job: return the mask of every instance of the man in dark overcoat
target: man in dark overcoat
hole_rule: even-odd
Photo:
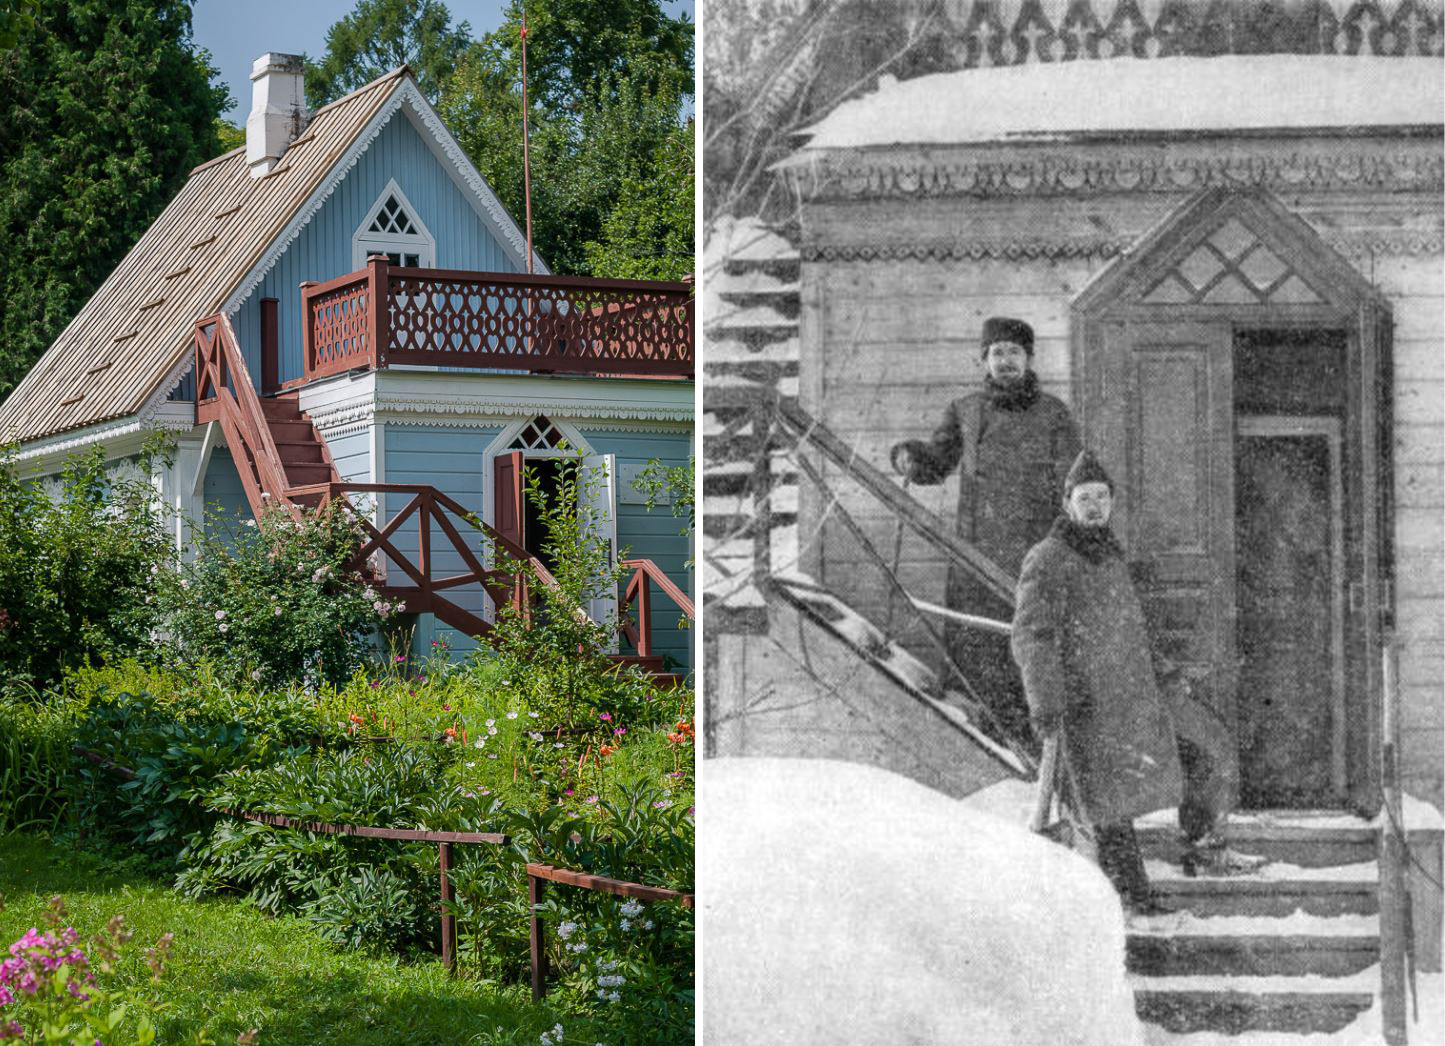
[[[1080,448],[1078,429],[1065,403],[1041,390],[1033,368],[1034,332],[1026,322],[1009,318],[989,318],[983,326],[981,354],[986,373],[984,388],[952,401],[930,441],[908,440],[892,448],[893,466],[916,484],[938,484],[957,468],[961,478],[955,531],[1011,576],[1016,576],[1027,550],[1047,533],[1059,506],[1064,478]],[[1027,707],[1019,678],[1001,641],[977,630],[949,625],[948,642],[952,662],[963,669],[1004,730],[1015,740],[1032,746]],[[953,564],[948,573],[946,601],[952,609],[992,617],[1007,617],[1007,609],[962,567]]]
[[[1065,479],[1064,513],[1023,559],[1010,644],[1021,672],[1034,729],[1042,737],[1059,736],[1064,772],[1061,790],[1086,843],[1130,910],[1147,913],[1160,910],[1152,900],[1133,824],[1134,818],[1166,807],[1180,807],[1188,871],[1203,866],[1213,874],[1237,874],[1257,868],[1263,861],[1228,851],[1213,831],[1213,815],[1198,816],[1205,799],[1215,802],[1220,779],[1205,751],[1181,739],[1170,705],[1158,688],[1143,612],[1121,548],[1108,525],[1112,511],[1113,483],[1094,455],[1084,450]],[[1189,767],[1181,766],[1181,749],[1189,752]]]

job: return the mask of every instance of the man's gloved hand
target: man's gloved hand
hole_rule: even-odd
[[[918,462],[925,456],[927,449],[927,444],[918,440],[905,440],[893,446],[890,452],[890,463],[895,471],[907,477],[912,478],[917,468]]]

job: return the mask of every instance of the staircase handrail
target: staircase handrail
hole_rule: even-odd
[[[622,560],[620,565],[634,571],[626,586],[618,610],[618,629],[628,641],[634,644],[640,657],[652,656],[651,615],[651,584],[655,584],[690,620],[695,618],[694,604],[654,561],[644,558]],[[638,623],[634,626],[625,614],[635,600],[638,607]]]
[[[1407,990],[1412,973],[1410,900],[1407,876],[1408,850],[1403,819],[1402,788],[1398,757],[1400,704],[1397,671],[1397,650],[1393,636],[1382,635],[1380,761],[1382,814],[1380,821],[1379,860],[1379,897],[1382,1027],[1386,1044],[1400,1046],[1408,1042],[1406,1010]]]
[[[942,552],[951,562],[967,571],[993,595],[1012,609],[1016,579],[970,542],[958,536],[947,523],[916,500],[879,470],[861,457],[830,429],[791,399],[778,399],[776,406],[779,417],[794,431],[818,450],[932,546]]]
[[[198,411],[208,379],[214,392],[223,427],[232,426],[251,456],[261,485],[256,491],[246,462],[238,462],[238,470],[255,516],[259,518],[264,508],[265,496],[274,499],[277,504],[292,508],[287,495],[288,484],[282,469],[280,455],[262,411],[260,400],[236,341],[229,319],[223,312],[197,320],[194,330],[196,361],[196,397]],[[220,359],[212,360],[206,350],[218,347]],[[214,335],[205,334],[208,327],[214,328]],[[233,390],[227,386],[228,373]]]

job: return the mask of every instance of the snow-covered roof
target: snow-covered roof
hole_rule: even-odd
[[[884,76],[874,92],[843,104],[811,128],[805,150],[861,148],[899,144],[936,145],[1004,141],[1050,141],[1097,134],[1254,131],[1439,126],[1445,122],[1445,64],[1437,57],[1393,57],[1271,54],[1080,61],[948,72],[901,81]]]

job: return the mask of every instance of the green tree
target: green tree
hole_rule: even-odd
[[[442,85],[472,42],[466,21],[452,29],[448,9],[438,0],[360,0],[352,13],[332,25],[326,37],[326,52],[320,62],[307,61],[305,84],[308,104],[314,109],[349,93],[404,63],[410,66],[423,93],[434,101]]]
[[[691,134],[681,118],[692,89],[692,24],[667,17],[658,0],[530,0],[527,6],[533,226],[535,247],[558,273],[594,274],[588,243],[598,244],[596,258],[612,276],[621,274],[634,256],[668,260],[651,274],[674,274],[678,255],[687,257],[682,273],[691,270],[692,214],[688,205],[685,228],[665,243],[639,218],[648,211],[674,213],[680,186],[668,176],[684,176],[674,161]],[[521,93],[520,4],[513,2],[501,27],[477,41],[445,86],[437,106],[462,145],[510,211],[520,219],[524,213]],[[614,210],[625,200],[625,210],[607,227]]]
[[[215,70],[192,42],[190,4],[183,0],[42,0],[30,8],[34,21],[19,21],[15,46],[0,55],[0,189],[0,373],[0,399],[4,398],[175,194],[191,168],[217,154],[216,118],[229,102],[225,88],[211,85]]]

